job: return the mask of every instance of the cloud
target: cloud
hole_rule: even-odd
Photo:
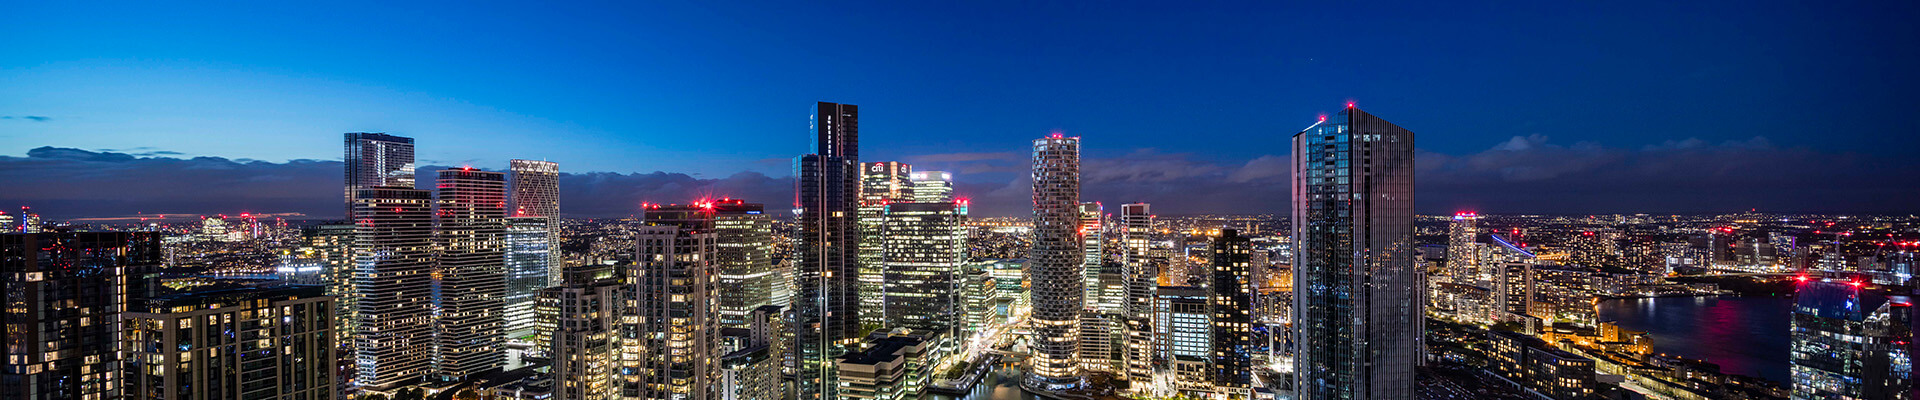
[[[45,116],[40,116],[28,115],[26,116],[0,116],[0,119],[18,119],[29,120],[35,122],[47,122],[53,119],[53,118]]]
[[[1513,137],[1471,154],[1417,153],[1417,211],[1435,214],[1467,209],[1490,213],[1623,213],[1714,212],[1744,210],[1831,212],[1914,212],[1911,199],[1920,198],[1920,161],[1776,146],[1763,137],[1714,143],[1688,137],[1635,148],[1609,147],[1589,142],[1561,143],[1544,134]],[[145,214],[296,213],[333,220],[343,213],[340,161],[296,160],[281,163],[216,157],[169,157],[172,152],[138,148],[133,154],[40,146],[23,157],[0,156],[0,207],[31,206],[51,218],[121,217]],[[1196,155],[1141,149],[1118,157],[1090,157],[1083,160],[1082,200],[1108,203],[1151,202],[1161,214],[1236,213],[1287,213],[1290,200],[1290,165],[1285,155],[1265,155],[1242,161],[1205,161]],[[642,202],[683,203],[705,197],[732,197],[768,204],[770,211],[783,212],[793,200],[792,179],[747,171],[720,178],[704,178],[681,173],[659,171],[648,173],[580,172],[561,175],[562,213],[577,217],[632,216]],[[956,172],[956,194],[971,198],[975,216],[1030,215],[1030,162],[1023,153],[941,153],[902,159],[920,169]],[[422,168],[422,187],[431,187],[431,169]]]

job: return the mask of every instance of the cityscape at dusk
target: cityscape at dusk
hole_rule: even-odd
[[[569,400],[1374,400],[1917,399],[1914,296],[1920,296],[1920,96],[1920,5],[1909,3],[1168,4],[1164,3],[599,3],[21,4],[0,18],[0,178],[1,399]]]

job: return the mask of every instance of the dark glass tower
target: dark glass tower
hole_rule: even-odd
[[[1803,278],[1797,289],[1791,327],[1790,361],[1793,399],[1872,399],[1905,398],[1912,385],[1912,363],[1907,344],[1912,342],[1913,310],[1911,296],[1891,294],[1865,287],[1860,281],[1810,280]]]
[[[1214,376],[1216,389],[1232,398],[1248,398],[1251,394],[1251,375],[1253,348],[1250,309],[1252,243],[1249,238],[1239,235],[1236,230],[1226,229],[1212,244],[1211,258],[1212,272],[1211,294]]]
[[[1293,307],[1297,400],[1342,399],[1413,399],[1415,365],[1422,355],[1418,273],[1413,262],[1414,133],[1350,106],[1331,119],[1325,119],[1292,136],[1293,184],[1292,208],[1295,300]]]
[[[0,353],[0,397],[11,399],[52,399],[117,398],[125,388],[116,373],[120,361],[116,347],[119,311],[146,298],[145,276],[161,265],[160,235],[152,232],[54,232],[0,234],[0,288],[6,292],[4,311],[0,311],[0,321],[7,333]]]
[[[797,393],[800,400],[831,399],[836,397],[835,358],[845,352],[844,347],[859,339],[858,265],[857,256],[860,240],[856,225],[860,193],[860,175],[858,157],[858,113],[855,105],[820,102],[815,107],[812,123],[813,132],[812,153],[796,158],[796,218],[799,242],[796,248],[794,324]]]
[[[345,195],[349,214],[358,189],[381,187],[413,188],[415,183],[414,160],[414,139],[380,133],[353,132],[345,134]]]

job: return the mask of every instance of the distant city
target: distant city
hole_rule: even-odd
[[[969,199],[955,195],[953,173],[860,158],[857,105],[820,102],[813,107],[811,148],[794,159],[794,199],[694,198],[678,204],[641,204],[633,218],[565,219],[556,162],[511,159],[505,172],[466,168],[418,170],[413,138],[382,133],[344,134],[345,184],[340,218],[293,220],[244,213],[106,224],[44,220],[31,207],[0,215],[0,277],[9,296],[0,394],[21,399],[587,399],[752,400],[1075,399],[1881,399],[1911,396],[1914,275],[1920,247],[1920,216],[1779,214],[1756,211],[1713,215],[1520,215],[1491,210],[1414,214],[1414,132],[1351,105],[1293,135],[1291,215],[1155,215],[1151,203],[1109,203],[1082,197],[1081,152],[1101,142],[1054,132],[1031,141],[1033,213],[1029,217],[969,218]],[[416,188],[416,173],[436,176],[432,190]]]

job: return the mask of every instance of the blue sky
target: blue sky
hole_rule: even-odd
[[[1478,4],[1221,2],[1200,6],[1162,2],[702,2],[327,4],[146,2],[119,4],[31,2],[13,5],[0,21],[0,118],[0,156],[22,157],[42,146],[170,157],[208,156],[281,162],[294,159],[338,160],[341,131],[383,131],[418,138],[422,163],[499,168],[510,158],[553,159],[572,172],[676,172],[711,180],[749,171],[778,178],[789,174],[790,158],[806,150],[808,106],[820,99],[861,105],[863,154],[867,160],[918,159],[980,183],[983,192],[1018,183],[1017,165],[979,165],[978,160],[1017,158],[1030,140],[1056,130],[1084,137],[1089,158],[1178,160],[1168,167],[1226,182],[1262,158],[1286,155],[1286,136],[1350,100],[1419,134],[1419,146],[1439,159],[1464,160],[1514,148],[1600,149],[1630,155],[1690,143],[1735,149],[1758,142],[1771,152],[1797,152],[1813,166],[1841,156],[1867,160],[1862,166],[1909,168],[1915,164],[1889,161],[1920,147],[1920,76],[1920,6],[1907,2],[1749,4],[1732,2]],[[1447,194],[1437,208],[1476,204],[1473,191],[1504,190],[1499,186]],[[1612,176],[1637,167],[1614,159],[1581,173]],[[1520,165],[1479,172],[1536,169],[1560,166]],[[1488,168],[1470,162],[1438,169]]]

